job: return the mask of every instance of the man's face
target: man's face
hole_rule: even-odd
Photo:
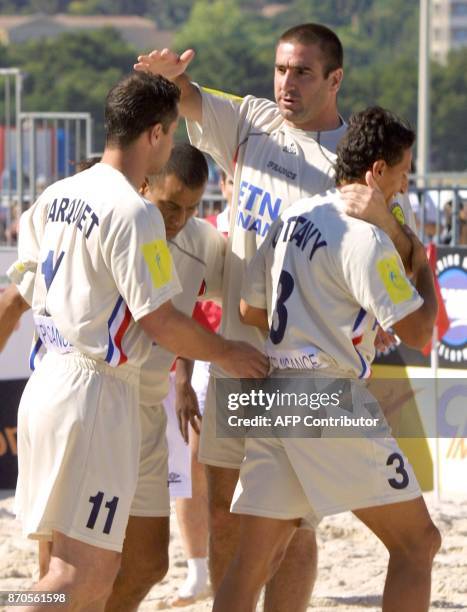
[[[324,66],[322,53],[317,45],[304,45],[297,42],[281,42],[276,49],[274,86],[276,100],[280,112],[284,119],[293,126],[303,129],[320,129],[315,124],[332,103],[334,107],[337,93],[342,75],[341,69],[329,73],[327,78],[323,77]]]
[[[376,173],[374,173],[375,179],[382,191],[387,202],[391,201],[397,193],[403,193],[407,190],[408,184],[408,177],[410,173],[412,161],[412,149],[406,149],[403,154],[401,161],[393,166],[388,166],[385,161],[379,162],[381,165]]]
[[[228,205],[232,204],[231,203],[233,192],[233,179],[229,176],[225,176],[225,179],[222,175],[219,182],[222,195],[226,200]]]
[[[170,124],[166,134],[162,128],[161,124],[157,139],[154,138],[152,147],[151,164],[147,172],[149,175],[158,173],[166,164],[169,159],[173,146],[174,135],[178,124],[178,118]]]
[[[166,233],[167,239],[172,239],[181,231],[191,217],[195,215],[200,200],[204,192],[205,184],[200,187],[191,189],[185,185],[174,175],[170,174],[145,191],[144,196],[156,205],[159,209],[163,217],[166,229]]]

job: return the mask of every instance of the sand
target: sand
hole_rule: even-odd
[[[349,513],[328,518],[321,523],[318,534],[320,555],[318,580],[308,609],[323,612],[375,612],[381,609],[380,597],[383,589],[387,560],[387,554],[384,548],[370,531]],[[443,545],[435,560],[434,566],[431,610],[467,611],[467,497],[450,496],[440,502],[436,501],[432,493],[425,497],[433,517],[443,536]],[[0,495],[0,590],[19,590],[28,588],[37,576],[36,543],[22,537],[19,525],[14,517],[12,492],[2,491]],[[176,522],[173,518],[171,544],[171,567],[165,579],[151,590],[139,609],[145,612],[171,609],[167,602],[185,579],[186,566]],[[205,599],[183,609],[189,612],[205,612],[211,609],[211,599]]]

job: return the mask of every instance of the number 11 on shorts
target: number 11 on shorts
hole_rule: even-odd
[[[96,495],[89,498],[89,502],[92,504],[92,508],[86,527],[93,530],[104,499],[104,492],[100,491]],[[114,496],[112,500],[105,503],[105,507],[108,511],[107,518],[104,525],[103,533],[109,534],[111,529],[117,506],[119,498]]]

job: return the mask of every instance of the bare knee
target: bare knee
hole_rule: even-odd
[[[238,475],[238,470],[225,469],[207,466],[208,492],[208,498],[210,529],[213,533],[227,529],[231,529],[238,521],[236,516],[231,514],[230,510],[230,506]]]
[[[163,550],[151,555],[141,556],[136,565],[122,565],[118,577],[119,586],[125,590],[137,593],[147,593],[152,587],[163,579],[168,572],[169,564],[168,550]]]
[[[431,565],[434,557],[440,548],[442,541],[441,535],[438,529],[431,520],[427,525],[417,530],[407,541],[403,542],[389,550],[392,557],[398,558],[407,562],[416,564],[420,567],[423,563]]]
[[[105,600],[110,594],[120,566],[121,556],[115,553],[115,556],[107,559],[105,563],[100,563],[88,566],[82,565],[74,566],[67,563],[63,563],[56,559],[52,559],[49,566],[48,576],[53,576],[57,582],[61,585],[61,589],[69,593],[72,599],[77,599],[84,602],[90,602],[100,600]]]

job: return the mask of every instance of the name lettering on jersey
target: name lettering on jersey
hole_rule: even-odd
[[[326,240],[322,239],[321,232],[314,222],[302,216],[294,216],[284,222],[280,230],[283,233],[281,241],[294,243],[303,252],[311,240],[311,247],[308,257],[310,262],[318,249],[327,246]],[[274,249],[278,240],[277,234],[272,242]]]
[[[85,232],[85,237],[89,238],[93,229],[99,225],[99,219],[89,204],[83,200],[75,198],[71,200],[64,197],[59,203],[59,199],[55,199],[50,207],[47,218],[47,222],[57,222],[71,224],[75,224],[80,231]]]
[[[141,246],[141,250],[151,275],[151,277],[154,287],[159,288],[169,283],[172,279],[172,258],[168,246],[164,240],[159,239]]]
[[[412,298],[413,292],[411,285],[405,277],[399,265],[398,260],[396,255],[393,256],[382,258],[377,262],[376,267],[381,280],[392,302],[397,305]]]
[[[49,350],[63,354],[70,352],[72,348],[71,343],[66,339],[62,335],[54,323],[53,319],[50,317],[42,315],[34,315],[34,321],[40,339],[45,347]]]
[[[236,221],[236,225],[247,231],[253,231],[263,237],[267,234],[271,224],[279,215],[280,209],[282,202],[281,198],[273,198],[271,193],[245,181],[241,182],[239,194],[239,210]]]
[[[267,168],[271,169],[276,172],[292,180],[295,180],[297,176],[297,173],[290,170],[272,161],[267,162]]]

